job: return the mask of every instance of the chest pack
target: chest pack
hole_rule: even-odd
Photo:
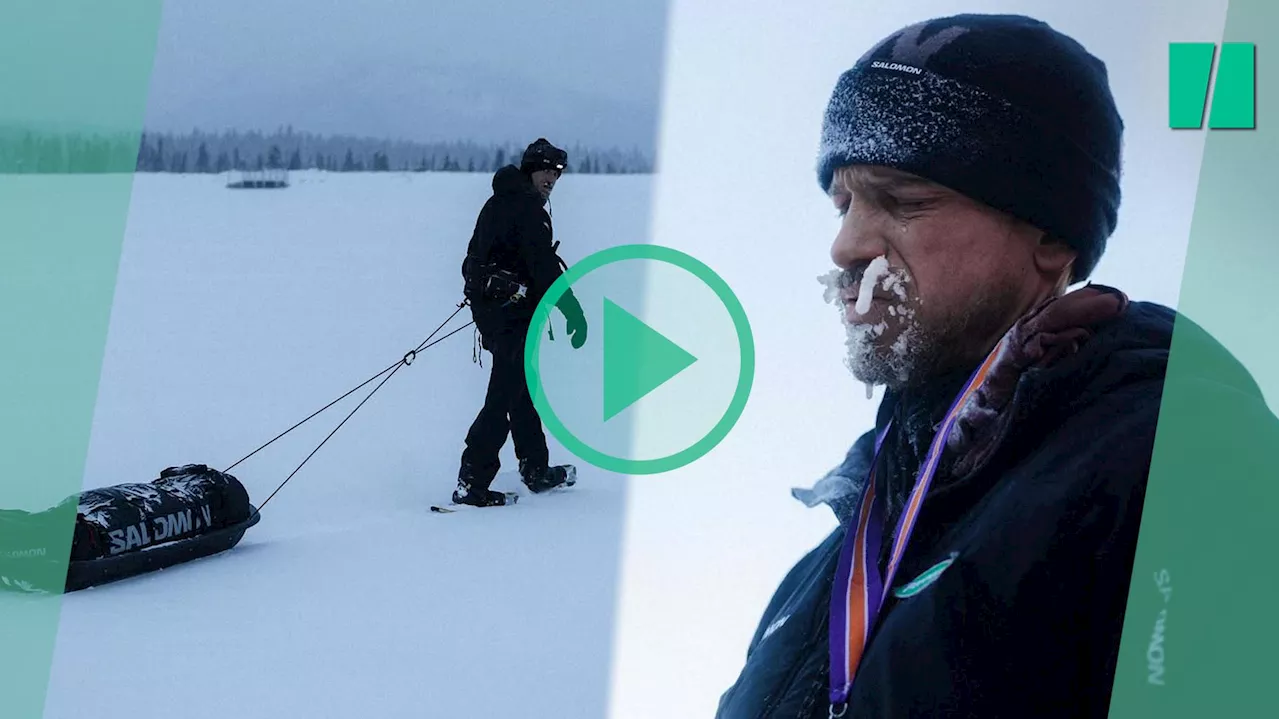
[[[462,267],[464,282],[464,296],[471,301],[484,300],[501,301],[508,305],[517,304],[525,300],[529,292],[529,287],[514,271],[500,267],[494,263],[484,261],[469,253],[464,259]],[[557,241],[552,244],[552,252],[557,264],[563,271],[568,269],[567,264],[556,252],[560,243]]]
[[[509,304],[521,302],[528,295],[528,288],[515,273],[510,270],[498,267],[492,263],[481,262],[472,255],[468,255],[463,262],[464,296],[471,301],[487,300],[492,301],[502,301]]]

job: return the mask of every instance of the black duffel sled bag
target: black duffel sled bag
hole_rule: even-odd
[[[0,509],[0,588],[42,592],[69,592],[161,569],[232,549],[259,519],[258,511],[250,502],[246,488],[233,476],[198,464],[167,468],[152,482],[116,485],[82,492],[41,513]],[[54,530],[64,528],[74,503],[75,523],[65,577],[58,570],[60,564],[49,544],[63,546]]]

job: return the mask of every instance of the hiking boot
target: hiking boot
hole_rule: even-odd
[[[576,467],[568,464],[548,467],[531,467],[521,461],[520,470],[521,480],[531,492],[538,494],[562,487],[570,487],[576,483]]]
[[[511,498],[507,493],[494,491],[487,488],[472,487],[468,477],[459,477],[458,485],[451,496],[454,504],[466,505],[478,507],[505,506]]]

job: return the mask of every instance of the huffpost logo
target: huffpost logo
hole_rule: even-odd
[[[1255,45],[1248,43],[1223,43],[1217,58],[1217,71],[1212,83],[1216,46],[1212,43],[1170,43],[1169,48],[1169,124],[1173,129],[1202,129],[1206,107],[1209,111],[1209,129],[1255,129]]]

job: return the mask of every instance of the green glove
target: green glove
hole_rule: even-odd
[[[570,335],[571,346],[577,350],[585,344],[587,336],[587,325],[581,305],[573,294],[571,290],[567,290],[555,306],[566,316],[566,333]]]

